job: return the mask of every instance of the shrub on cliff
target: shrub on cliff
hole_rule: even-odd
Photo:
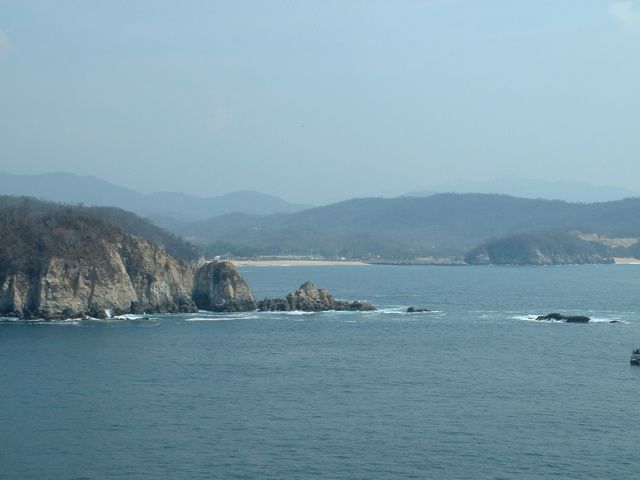
[[[167,253],[175,258],[195,262],[202,260],[203,252],[201,248],[191,244],[182,238],[155,225],[150,221],[130,212],[114,207],[89,207],[65,205],[41,201],[27,197],[0,196],[0,216],[4,218],[2,225],[5,230],[9,230],[7,239],[11,241],[29,241],[30,237],[42,235],[46,237],[52,234],[51,227],[67,222],[67,233],[77,228],[81,233],[91,231],[106,234],[108,229],[116,227],[164,248]],[[70,236],[80,238],[76,232]],[[47,218],[49,223],[42,223]]]
[[[131,212],[115,207],[94,207],[90,210],[101,218],[121,228],[126,231],[157,245],[163,246],[168,254],[178,259],[182,259],[193,262],[199,261],[203,256],[203,250],[199,247],[192,244],[175,234],[155,225],[149,220],[141,217]]]
[[[7,275],[22,272],[32,276],[53,256],[66,259],[81,258],[93,258],[103,254],[96,240],[101,239],[106,241],[115,240],[115,235],[121,230],[82,209],[74,207],[49,204],[23,199],[21,203],[0,208],[0,274]]]

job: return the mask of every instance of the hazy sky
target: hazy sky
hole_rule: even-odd
[[[0,171],[11,173],[67,172],[95,176],[142,192],[181,191],[202,197],[249,189],[279,196],[289,201],[319,204],[355,197],[397,195],[456,180],[486,180],[508,174],[533,179],[568,180],[640,190],[640,0],[616,2],[595,0],[477,1],[466,0],[378,1],[272,1],[0,0]]]

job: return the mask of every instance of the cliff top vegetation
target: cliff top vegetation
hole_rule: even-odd
[[[53,256],[67,259],[92,258],[103,254],[104,250],[99,245],[104,242],[116,242],[120,240],[123,232],[131,233],[157,245],[162,245],[171,256],[191,261],[197,260],[201,255],[201,250],[172,233],[164,231],[150,222],[126,211],[115,208],[96,208],[65,205],[40,201],[26,197],[13,197],[1,196],[0,201],[0,274],[4,275],[20,272],[33,275]]]

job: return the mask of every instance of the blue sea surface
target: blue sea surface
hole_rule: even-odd
[[[637,442],[640,423],[640,367],[629,366],[630,350],[640,346],[640,265],[600,265],[596,266],[538,267],[333,266],[241,267],[240,271],[258,298],[284,296],[309,279],[341,300],[372,301],[378,312],[269,313],[154,315],[108,320],[31,321],[0,320],[0,479],[505,479],[628,479],[636,475],[640,460]],[[534,320],[535,316],[553,312],[591,316],[592,323],[576,324]],[[409,305],[433,311],[407,314]]]

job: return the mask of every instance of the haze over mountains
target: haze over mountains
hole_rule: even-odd
[[[553,182],[541,180],[524,179],[516,176],[509,175],[482,182],[478,181],[455,182],[433,186],[431,190],[425,191],[412,192],[406,196],[426,196],[436,193],[492,193],[503,194],[523,198],[539,198],[553,200],[563,200],[569,202],[582,202],[586,203],[603,202],[618,200],[625,198],[639,196],[640,193],[613,186],[595,186],[581,182],[559,181]]]
[[[307,254],[319,252],[325,256],[339,256],[401,258],[459,256],[488,239],[502,237],[518,233],[577,230],[614,237],[640,237],[640,198],[588,204],[538,199],[526,199],[494,194],[450,194],[415,197],[353,199],[296,213],[273,215],[264,217],[247,215],[226,215],[199,222],[185,222],[160,225],[202,245],[219,242],[247,246],[257,254]]]
[[[1,194],[30,196],[59,202],[92,206],[110,205],[144,215],[157,225],[202,247],[208,257],[230,253],[243,256],[262,255],[314,255],[376,259],[396,259],[461,257],[476,246],[486,244],[479,261],[491,261],[496,248],[485,242],[522,233],[527,240],[515,239],[530,251],[538,251],[541,243],[555,253],[531,261],[511,239],[500,248],[501,262],[508,262],[503,252],[517,250],[517,261],[539,262],[605,261],[607,256],[636,256],[640,253],[627,249],[640,240],[640,197],[630,198],[627,191],[593,187],[593,196],[608,194],[628,198],[602,202],[571,202],[538,198],[520,198],[506,194],[468,193],[414,194],[393,198],[357,198],[318,207],[290,204],[281,199],[254,192],[239,192],[218,197],[200,198],[180,193],[158,193],[146,195],[94,178],[58,173],[45,175],[17,176],[0,173]],[[593,236],[600,243],[600,237],[628,239],[614,248],[594,248],[564,235],[574,231]],[[536,191],[561,194],[564,189],[542,182]],[[589,192],[589,185],[566,183],[576,191]],[[121,221],[122,213],[114,212]]]
[[[203,198],[175,192],[161,192],[144,195],[134,190],[119,186],[92,176],[79,176],[71,173],[57,172],[31,175],[20,175],[0,173],[0,194],[7,195],[28,196],[40,199],[70,204],[85,204],[89,206],[114,206],[128,210],[143,216],[160,216],[189,221],[201,220],[228,213],[240,212],[258,215],[265,215],[277,212],[288,213],[299,211],[311,206],[299,205],[289,203],[277,197],[252,191],[235,192],[220,196]]]
[[[293,204],[274,196],[252,191],[242,191],[204,198],[176,192],[159,192],[144,195],[134,190],[116,185],[92,176],[82,176],[62,172],[28,175],[19,175],[0,172],[0,194],[32,197],[69,204],[85,204],[89,206],[116,206],[153,219],[188,221],[199,221],[231,213],[242,213],[254,215],[269,215],[275,213],[294,213],[314,206],[304,204]],[[410,192],[404,196],[429,196],[435,193],[495,193],[524,198],[539,198],[572,202],[603,202],[638,196],[637,192],[616,187],[594,186],[583,183],[566,181],[552,182],[541,180],[529,180],[511,176],[504,177],[484,182],[461,182],[435,186],[424,191]]]

